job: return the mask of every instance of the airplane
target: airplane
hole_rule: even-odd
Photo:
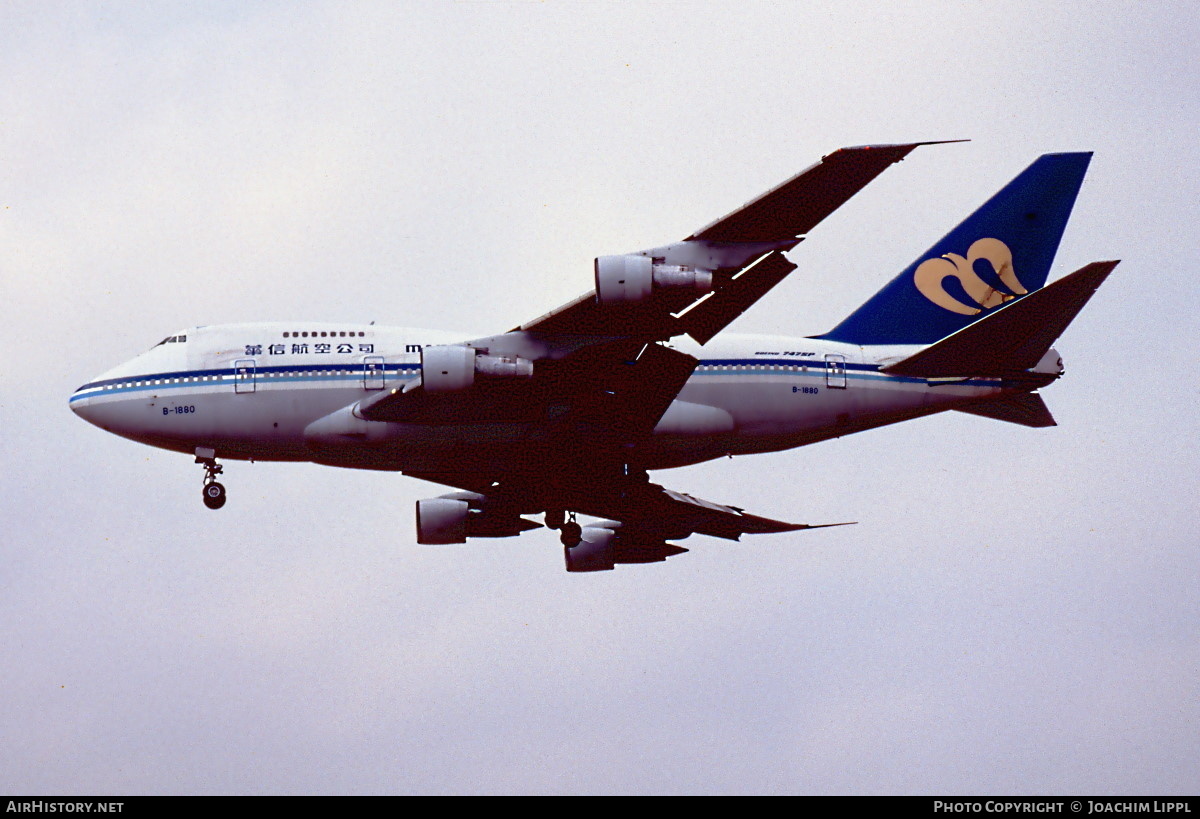
[[[169,335],[151,349],[83,384],[68,400],[72,411],[102,429],[144,444],[190,454],[204,469],[203,500],[213,510],[226,504],[223,460],[290,461],[399,472],[456,490],[416,503],[416,541],[432,545],[462,544],[471,538],[512,537],[543,525],[559,532],[568,572],[611,571],[616,565],[660,562],[689,550],[675,543],[697,533],[724,539],[819,528],[750,514],[740,507],[707,501],[654,484],[647,473],[728,456],[784,450],[952,409],[1030,427],[1056,425],[1039,391],[1064,374],[1062,358],[1052,346],[1118,262],[1094,262],[1046,286],[1046,280],[1092,153],[1044,154],[832,330],[795,338],[720,333],[797,267],[787,256],[814,227],[889,167],[928,142],[842,148],[738,209],[674,244],[594,259],[594,290],[509,332],[471,339],[443,332],[339,322],[284,322],[195,327]]]

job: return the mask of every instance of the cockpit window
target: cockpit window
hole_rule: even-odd
[[[184,342],[188,339],[186,335],[180,334],[181,335],[176,335],[165,338],[154,346],[162,346],[163,344]]]

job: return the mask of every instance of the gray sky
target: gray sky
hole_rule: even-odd
[[[875,3],[15,3],[0,5],[0,298],[3,569],[0,573],[0,791],[45,793],[510,792],[1196,793],[1200,789],[1196,353],[1198,19],[1193,3],[911,3],[892,10]],[[1045,392],[1060,427],[1035,431],[954,412],[788,452],[655,473],[668,486],[774,517],[859,526],[729,542],[693,537],[688,556],[599,575],[568,576],[552,532],[443,548],[414,546],[412,502],[444,490],[401,476],[296,465],[231,463],[228,506],[214,514],[200,504],[201,469],[189,459],[106,435],[68,412],[72,389],[184,326],[249,320],[356,320],[489,334],[536,316],[590,288],[591,258],[675,241],[842,145],[961,138],[971,143],[919,149],[835,214],[792,254],[800,268],[732,329],[798,335],[825,332],[1043,151],[1096,151],[1052,276],[1104,258],[1125,260],[1060,342],[1069,376]]]

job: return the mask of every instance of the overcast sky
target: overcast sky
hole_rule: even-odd
[[[1200,31],[1194,3],[1173,3],[527,3],[4,3],[0,8],[0,446],[0,543],[0,791],[47,793],[851,793],[1196,793],[1200,788],[1200,598],[1196,366],[1200,97],[1194,50]],[[228,506],[214,514],[199,499],[202,470],[188,458],[110,436],[71,415],[66,399],[76,387],[185,326],[255,320],[365,321],[484,334],[508,329],[590,289],[592,257],[674,242],[842,145],[963,138],[973,142],[917,149],[816,229],[791,255],[800,268],[730,330],[801,335],[825,332],[1042,152],[1096,151],[1051,276],[1106,258],[1125,260],[1060,341],[1068,376],[1044,392],[1060,426],[1037,431],[954,412],[796,450],[654,473],[667,486],[776,518],[859,525],[729,542],[695,536],[685,556],[601,574],[568,576],[553,532],[439,548],[414,545],[413,501],[445,490],[397,475],[267,463],[227,465]]]

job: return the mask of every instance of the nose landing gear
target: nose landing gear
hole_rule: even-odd
[[[215,510],[224,507],[226,500],[226,491],[224,486],[215,479],[223,472],[223,467],[216,462],[214,449],[197,448],[195,462],[203,465],[205,472],[203,491],[203,501],[207,508]]]
[[[226,503],[226,491],[222,483],[214,481],[206,483],[203,489],[203,497],[205,505],[211,509],[219,509]]]

